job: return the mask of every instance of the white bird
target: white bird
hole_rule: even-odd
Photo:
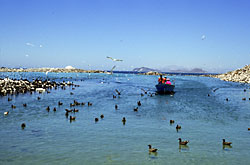
[[[116,59],[108,56],[105,58],[108,58],[114,61],[122,61],[124,60],[118,59]]]
[[[107,74],[113,74],[113,70],[114,70],[116,66],[114,65],[110,71],[111,72],[107,72]]]
[[[203,35],[201,37],[202,40],[206,39],[206,37],[207,36]]]

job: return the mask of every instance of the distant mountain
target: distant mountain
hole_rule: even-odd
[[[208,72],[200,68],[194,68],[190,70],[188,69],[182,69],[170,70],[170,72],[183,73],[206,73]]]
[[[200,68],[195,68],[189,71],[192,73],[205,73],[208,72]]]
[[[145,67],[142,67],[138,68],[134,68],[133,71],[136,72],[151,72],[149,71],[162,72],[159,70]]]

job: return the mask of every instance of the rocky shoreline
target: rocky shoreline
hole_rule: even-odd
[[[211,77],[218,78],[224,81],[229,81],[243,83],[250,83],[250,65],[246,65],[246,66],[240,69],[239,69],[232,71],[222,74],[214,75],[206,75],[207,77]]]
[[[21,69],[9,68],[0,68],[0,72],[48,72],[65,73],[105,73],[104,71],[100,70],[89,70],[77,69],[73,69],[57,68],[31,68],[25,69],[19,68]]]
[[[63,89],[67,86],[72,86],[74,85],[73,82],[60,82],[60,83],[52,81],[46,80],[45,81],[39,80],[37,79],[33,81],[29,81],[26,79],[22,80],[18,80],[6,78],[2,79],[0,79],[0,96],[6,96],[7,94],[14,95],[21,93],[25,93],[30,92],[32,95],[32,92],[39,92],[39,93],[47,91],[48,93],[48,89],[56,89],[60,87]]]

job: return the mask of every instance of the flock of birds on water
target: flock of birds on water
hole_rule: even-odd
[[[70,103],[70,108],[75,107],[72,109],[65,109],[65,114],[66,118],[69,118],[70,123],[76,120],[76,116],[73,116],[72,113],[80,112],[79,111],[79,109],[74,108],[77,106],[84,106],[86,103],[84,102],[79,102],[75,100],[74,99],[73,103]],[[190,142],[188,140],[184,140],[184,142],[180,137],[179,140],[179,146],[188,146],[186,145]],[[157,93],[151,93],[143,89],[143,93],[141,93],[141,96],[147,95],[151,97],[153,97],[154,94],[157,95]],[[158,149],[156,148],[152,148],[152,146],[150,143],[148,146],[149,150],[148,148],[149,153],[157,153]],[[224,140],[223,138],[222,141],[223,148],[227,146],[230,148],[231,148],[231,146],[232,142],[226,142],[225,138]],[[121,91],[115,89],[116,95],[113,95],[113,99],[115,99],[121,95]],[[141,101],[138,101],[137,103],[137,107],[133,109],[136,113],[142,104]],[[49,107],[51,106],[47,106],[46,109],[46,111],[50,112],[50,109],[53,109],[54,113],[57,110],[56,107],[52,108]],[[43,89],[45,90],[40,89],[40,90],[35,91],[41,93],[42,93],[46,91],[48,94],[51,91]],[[72,83],[68,86],[72,86],[72,90],[76,89],[74,88],[80,86]],[[180,130],[182,126],[177,124],[176,127],[176,131]],[[126,122],[126,118],[124,117],[123,116],[122,121],[122,122],[124,126]],[[26,123],[22,123],[21,126],[22,129],[25,129],[26,125]],[[93,105],[93,103],[89,102],[87,102],[87,105],[89,107]],[[9,115],[9,111],[5,111],[7,112],[4,112],[4,116],[5,116]],[[58,101],[58,106],[60,106],[64,104],[60,101]],[[170,125],[174,124],[175,122],[174,120],[170,120]],[[10,108],[14,109],[17,107],[16,106],[12,104]],[[97,117],[93,120],[96,122],[100,121],[99,120],[99,118]],[[118,110],[118,106],[119,105],[115,104],[115,110]],[[104,117],[103,113],[102,115],[101,113],[100,117],[102,120]],[[25,102],[23,105],[23,107],[27,107],[28,106]],[[64,91],[66,88],[65,86],[61,86],[61,87]],[[12,99],[8,97],[8,102],[12,101]],[[212,91],[214,92],[220,88],[217,88]],[[70,91],[70,95],[72,95],[75,93],[71,92]],[[38,100],[42,99],[38,96],[37,99]],[[224,100],[229,101],[228,97]],[[246,98],[242,98],[242,100],[246,100]],[[244,92],[246,92],[246,89],[244,89]],[[206,95],[209,97],[210,95],[211,94]],[[250,128],[248,128],[248,131],[250,131]],[[31,94],[33,93],[31,92],[30,92]]]

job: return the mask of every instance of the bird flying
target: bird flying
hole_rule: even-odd
[[[204,36],[203,34],[201,37],[202,40],[205,40],[206,38],[205,34]]]
[[[122,61],[124,60],[118,59],[116,59],[108,56],[105,58],[108,58],[114,61]]]

